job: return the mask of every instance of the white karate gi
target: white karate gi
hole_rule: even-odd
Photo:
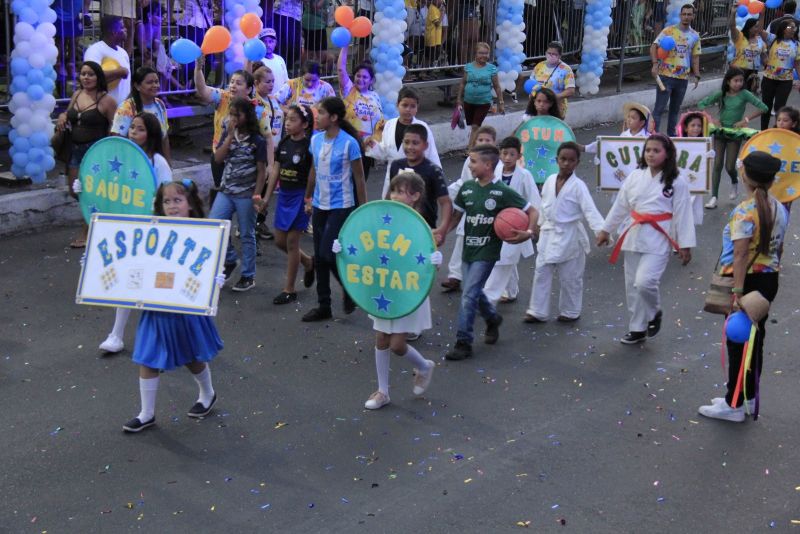
[[[692,248],[697,246],[688,183],[678,176],[673,183],[673,194],[669,197],[664,195],[660,172],[654,177],[647,168],[634,170],[624,181],[615,202],[605,220],[602,230],[611,233],[625,220],[625,226],[630,228],[620,248],[626,253],[624,262],[627,306],[631,315],[629,326],[630,332],[645,332],[649,323],[661,308],[659,284],[670,256],[671,246],[667,238],[648,223],[632,225],[631,211],[644,215],[672,214],[672,219],[656,223],[677,243],[679,248]]]
[[[386,170],[385,179],[381,195],[381,199],[385,198],[389,191],[389,187],[391,176],[389,176],[390,167],[392,162],[405,157],[402,145],[398,148],[395,141],[396,127],[399,118],[394,118],[387,121],[384,126],[381,139],[375,146],[367,148],[365,155],[381,161],[386,162]],[[412,124],[421,124],[426,127],[428,134],[428,147],[425,153],[425,157],[437,166],[442,167],[438,152],[436,148],[435,140],[431,130],[427,123],[414,117]]]
[[[539,218],[540,233],[537,251],[536,266],[530,301],[527,313],[541,320],[549,319],[551,290],[553,275],[557,270],[560,284],[559,315],[570,318],[579,318],[582,308],[583,280],[586,254],[591,250],[589,237],[581,220],[585,218],[593,232],[597,233],[603,229],[604,220],[594,203],[586,183],[573,173],[556,196],[557,173],[549,176],[543,186],[541,208]]]
[[[532,240],[527,240],[521,244],[502,243],[501,254],[484,286],[484,293],[489,301],[496,306],[504,291],[508,294],[508,298],[515,299],[519,292],[518,282],[519,278],[517,265],[522,257],[531,257],[534,253]],[[535,182],[530,172],[523,167],[517,166],[514,171],[510,182],[509,187],[518,193],[533,207],[538,211],[541,205],[541,198]],[[503,168],[500,164],[495,170],[495,182],[502,180]]]
[[[462,280],[461,266],[462,262],[465,218],[463,216],[460,220],[456,229],[456,238],[448,265],[448,278]],[[465,159],[460,177],[448,186],[448,193],[453,203],[457,194],[461,187],[466,181],[475,179],[468,167],[469,159]],[[500,179],[497,174],[498,169],[502,170],[502,162],[498,162],[495,172],[494,182]]]

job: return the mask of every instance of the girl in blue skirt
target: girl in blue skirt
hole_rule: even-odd
[[[199,397],[187,413],[188,417],[200,418],[206,416],[211,410],[217,399],[212,383],[209,363],[223,346],[212,318],[207,316],[151,311],[143,312],[137,331],[132,359],[139,365],[139,379],[141,402],[141,412],[122,427],[125,432],[138,432],[155,425],[155,404],[159,381],[159,372],[185,366],[190,370],[199,388]],[[188,180],[163,184],[158,189],[154,203],[156,216],[204,218],[204,211],[196,185]]]
[[[310,149],[310,137],[314,120],[311,108],[303,104],[289,106],[284,121],[284,129],[287,135],[281,140],[276,149],[275,162],[271,172],[263,205],[267,205],[279,181],[280,183],[274,222],[276,246],[287,253],[288,261],[286,282],[282,292],[274,298],[273,304],[278,305],[287,304],[296,300],[295,281],[299,265],[303,265],[305,272],[303,283],[306,288],[311,287],[315,278],[313,258],[300,249],[300,237],[308,226],[309,218],[304,209],[304,196],[313,159]]]

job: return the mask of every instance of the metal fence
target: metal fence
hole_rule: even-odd
[[[201,43],[206,27],[222,22],[225,6],[224,0],[131,0],[103,2],[95,0],[56,0],[53,5],[58,14],[56,44],[62,52],[57,65],[56,97],[62,101],[68,99],[77,84],[76,71],[86,47],[100,39],[100,21],[103,14],[123,15],[128,33],[126,47],[131,50],[133,68],[151,64],[161,73],[163,93],[169,96],[192,93],[192,66],[179,66],[169,59],[169,44],[181,36]],[[408,83],[444,84],[458,76],[460,67],[474,59],[475,45],[482,40],[494,45],[496,0],[406,0],[408,19],[405,60]],[[306,60],[319,61],[326,76],[334,77],[337,51],[330,43],[329,35],[335,25],[333,11],[340,5],[351,5],[358,15],[374,18],[374,0],[264,0],[264,25],[275,29],[279,39],[276,50],[286,61],[291,75],[296,75]],[[524,11],[526,34],[524,49],[530,65],[543,57],[547,43],[554,40],[562,41],[566,60],[578,64],[582,41],[585,0],[525,0]],[[646,58],[654,35],[664,26],[666,1],[644,0],[614,0],[608,50],[611,61],[624,53],[627,62]],[[730,2],[726,0],[696,0],[697,14],[694,25],[705,43],[727,43]],[[0,103],[8,102],[10,78],[9,58],[13,40],[13,18],[10,13],[10,2],[4,1],[3,9],[5,36],[0,43],[4,80],[0,80]],[[219,86],[226,82],[222,55],[218,54],[206,63],[209,84]],[[370,37],[356,40],[351,46],[350,62],[355,65],[367,59],[371,41]],[[122,12],[109,12],[110,6],[122,4]],[[770,21],[776,13],[769,9],[765,17]]]

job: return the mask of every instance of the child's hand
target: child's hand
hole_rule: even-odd
[[[430,255],[430,260],[433,265],[441,265],[443,261],[443,256],[441,252],[437,250]]]
[[[533,234],[531,230],[525,229],[527,230],[513,230],[515,237],[505,241],[512,244],[519,244],[524,242],[532,238]]]
[[[72,183],[72,189],[75,194],[78,194],[82,192],[82,184],[80,180],[81,179],[76,178]]]
[[[738,128],[742,128],[747,127],[747,126],[749,123],[746,119],[742,119],[734,124],[735,127]]]
[[[596,234],[596,246],[600,247],[610,245],[610,234],[605,231],[601,231]]]
[[[692,257],[690,248],[682,248],[678,250],[678,254],[681,261],[682,265],[686,265],[690,262]]]
[[[261,195],[255,193],[252,197],[253,206],[255,211],[258,212],[260,211],[263,205],[263,201]]]
[[[341,244],[338,239],[334,239],[333,243],[332,244],[331,250],[334,254],[338,254],[342,251],[342,247]]]
[[[224,287],[226,280],[224,274],[217,274],[214,279],[214,281],[217,287],[220,288]]]

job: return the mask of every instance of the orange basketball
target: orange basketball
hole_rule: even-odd
[[[529,218],[526,212],[518,208],[507,208],[500,211],[495,218],[493,225],[495,233],[502,241],[507,241],[516,237],[514,230],[524,231],[528,229],[529,225]]]

